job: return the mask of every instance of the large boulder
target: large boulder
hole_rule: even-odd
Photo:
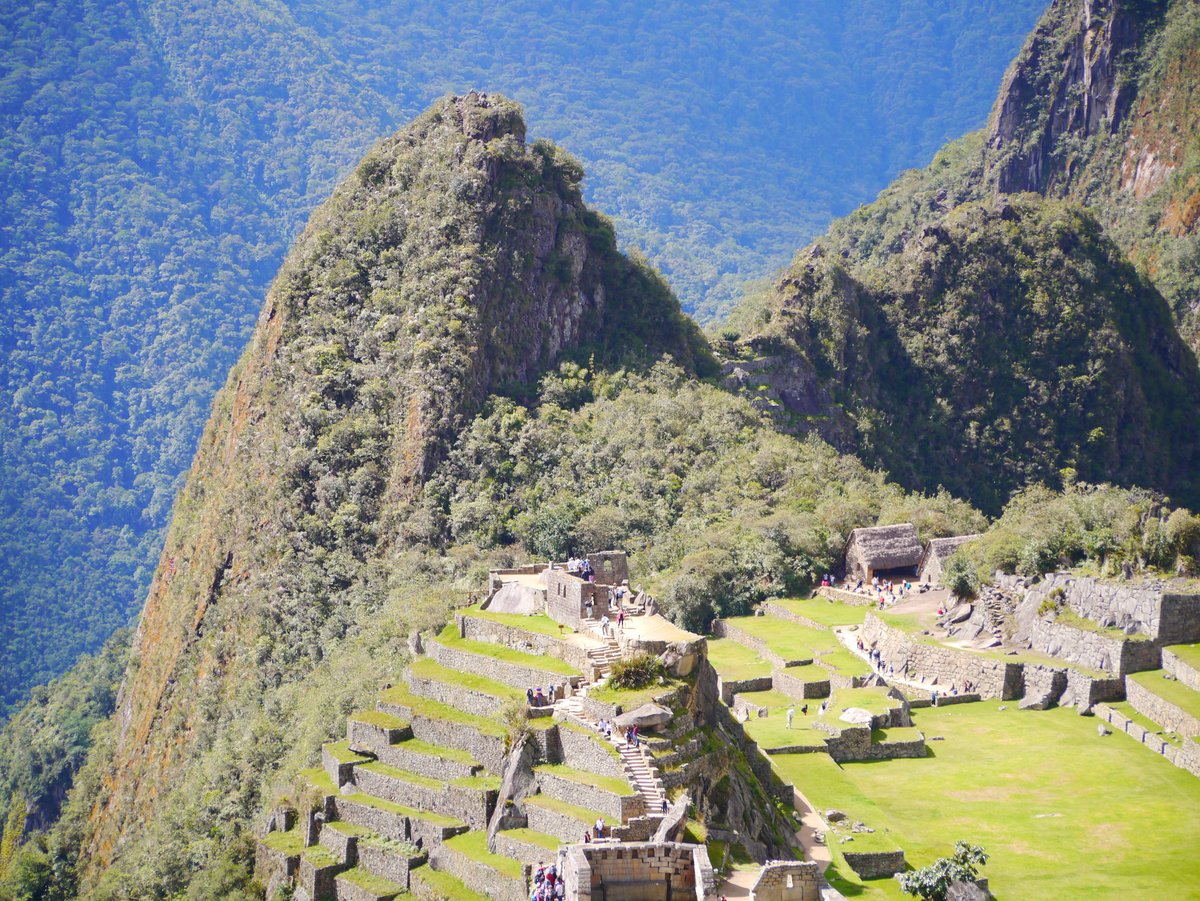
[[[622,729],[636,726],[640,729],[651,728],[663,725],[671,721],[673,715],[670,709],[653,703],[648,703],[632,711],[622,714],[614,719],[614,725]]]

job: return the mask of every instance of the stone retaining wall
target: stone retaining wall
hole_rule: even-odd
[[[336,895],[337,901],[379,901],[380,895],[357,884],[344,876],[342,876],[336,880]],[[273,897],[268,894],[268,898]],[[299,896],[296,901],[300,901]]]
[[[577,684],[581,677],[564,675],[536,668],[499,660],[493,657],[443,645],[435,639],[429,641],[427,647],[430,656],[441,665],[464,672],[473,672],[483,674],[493,680],[524,691],[531,687],[559,686],[566,682]]]
[[[1113,726],[1114,730],[1123,732],[1165,758],[1176,766],[1200,778],[1200,744],[1188,738],[1178,747],[1164,740],[1161,736],[1149,731],[1123,714],[1103,704],[1098,704],[1092,709],[1096,716]]]
[[[520,652],[550,656],[564,661],[586,673],[590,664],[585,647],[568,642],[562,639],[477,617],[457,613],[455,620],[461,636],[467,639],[498,644]]]
[[[582,841],[584,831],[590,830],[594,824],[582,822],[566,814],[527,802],[524,806],[530,828],[554,836],[567,843]]]
[[[335,786],[339,787],[349,780],[354,766],[354,762],[343,763],[323,745],[322,750],[322,767],[330,778]]]
[[[730,639],[750,647],[757,651],[760,656],[781,668],[797,665],[806,665],[813,662],[811,657],[792,660],[786,659],[774,651],[762,640],[723,619],[716,619],[713,624],[713,634],[717,637]]]
[[[528,896],[526,889],[529,869],[527,865],[523,867],[524,878],[516,879],[503,875],[485,864],[474,860],[444,845],[432,851],[430,861],[435,870],[448,873],[458,879],[474,892],[497,901],[524,901]]]
[[[416,849],[391,848],[369,841],[358,840],[357,845],[357,858],[360,866],[373,873],[405,887],[409,885],[409,871],[425,863],[428,855]]]
[[[1118,628],[1128,633],[1136,632],[1159,640],[1163,645],[1200,642],[1200,594],[1174,592],[1169,583],[1158,580],[1145,580],[1137,582],[1115,582],[1065,573],[1051,573],[1026,596],[1039,603],[1058,587],[1063,589],[1063,601],[1072,611],[1103,626]]]
[[[863,852],[848,850],[843,845],[842,853],[848,866],[861,878],[866,879],[889,878],[900,872],[904,872],[906,868],[905,856],[903,850],[899,850],[888,852]]]
[[[856,606],[873,606],[875,600],[872,596],[860,594],[829,586],[817,588],[816,593],[840,602]]]
[[[347,719],[347,738],[350,749],[354,751],[365,751],[373,753],[392,744],[413,737],[410,726],[398,727],[387,727],[352,719]],[[406,714],[400,718],[408,719]]]
[[[445,839],[466,830],[466,826],[442,826],[420,818],[406,816],[363,804],[343,796],[334,796],[334,815],[337,819],[366,828],[386,838],[418,843],[427,848],[439,844]]]
[[[417,676],[409,668],[404,675],[405,680],[413,694],[439,702],[476,716],[495,717],[498,711],[507,701],[461,685]]]
[[[803,699],[828,698],[831,692],[831,681],[829,677],[822,680],[805,680],[789,674],[786,669],[776,669],[772,675],[773,687],[789,695]]]
[[[308,893],[308,897],[314,899],[322,899],[335,896],[335,879],[338,873],[345,869],[344,865],[340,863],[318,867],[305,857],[301,855],[297,878],[297,891],[302,889]]]
[[[1165,671],[1175,677],[1179,682],[1195,691],[1200,692],[1200,670],[1187,663],[1174,652],[1168,648],[1164,648],[1162,654],[1162,666]]]
[[[773,676],[760,677],[751,679],[731,680],[725,680],[718,675],[718,690],[721,701],[728,705],[732,705],[734,695],[740,693],[764,691],[769,690],[774,687]]]
[[[1167,731],[1175,732],[1187,738],[1200,737],[1200,720],[1169,701],[1155,694],[1131,678],[1126,678],[1126,697],[1135,710],[1160,725]]]
[[[420,740],[435,745],[457,749],[470,754],[488,771],[497,775],[502,774],[505,754],[505,742],[503,737],[487,734],[470,724],[413,715],[411,709],[404,706],[380,702],[381,709],[409,718],[413,735]]]
[[[364,793],[419,810],[431,811],[465,821],[472,829],[486,829],[498,793],[494,790],[471,789],[444,783],[435,787],[376,772],[360,766],[354,769],[354,782]]]
[[[602,743],[606,741],[597,734],[579,732],[564,725],[559,725],[554,730],[556,742],[548,749],[547,760],[553,763],[561,763],[574,768],[615,778],[627,778],[620,758],[611,753]]]
[[[540,845],[516,839],[510,832],[500,831],[495,834],[495,853],[503,855],[527,863],[552,859],[556,853]]]
[[[715,880],[704,846],[691,844],[638,842],[632,843],[575,845],[560,851],[559,868],[565,879],[570,897],[579,901],[592,901],[593,885],[604,888],[604,898],[626,901],[653,901],[667,897],[665,886],[669,883],[671,899],[695,898],[704,901],[714,897]]]
[[[417,752],[406,747],[406,743],[402,742],[384,749],[376,750],[376,756],[380,762],[430,778],[443,779],[465,778],[476,775],[483,767],[478,764],[470,764]]]
[[[319,844],[329,849],[332,854],[348,866],[354,866],[357,861],[357,838],[339,830],[331,828],[326,824],[320,829],[319,838]]]
[[[820,901],[820,891],[822,876],[818,863],[812,861],[768,861],[762,868],[758,877],[751,890],[751,897],[756,901]]]
[[[279,888],[290,884],[298,869],[298,856],[289,856],[283,852],[271,849],[260,841],[256,845],[254,874],[255,880],[266,887],[266,897],[273,897]]]
[[[1031,645],[1036,650],[1069,663],[1121,677],[1128,673],[1160,668],[1160,646],[1155,640],[1118,638],[1038,617],[1031,621],[1029,636]]]
[[[536,778],[540,789],[546,796],[602,813],[607,821],[622,823],[633,817],[648,813],[643,809],[644,803],[640,795],[634,794],[622,796],[595,786],[587,785],[544,771],[537,771]]]
[[[1020,697],[1023,689],[1022,665],[988,658],[976,653],[920,642],[899,629],[889,626],[873,614],[867,613],[860,633],[866,646],[878,645],[884,664],[893,667],[896,673],[918,681],[947,688],[970,681],[974,691],[982,697],[1010,700]]]

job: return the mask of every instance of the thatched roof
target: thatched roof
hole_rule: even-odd
[[[856,548],[863,561],[873,570],[900,568],[917,565],[921,559],[923,551],[914,526],[910,522],[892,525],[861,528],[852,531],[847,546],[847,551]]]
[[[935,556],[940,562],[945,560],[964,544],[980,537],[976,534],[931,539],[925,554]]]

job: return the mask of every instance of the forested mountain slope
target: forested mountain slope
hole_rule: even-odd
[[[611,227],[580,201],[580,166],[550,143],[526,143],[518,106],[496,95],[445,99],[369,154],[312,219],[271,288],[252,343],[221,392],[179,501],[136,637],[116,714],[102,729],[62,824],[22,855],[21,885],[43,898],[71,893],[77,876],[95,899],[229,896],[247,877],[246,840],[255,818],[285,790],[274,774],[305,762],[346,713],[402,665],[409,628],[436,624],[466,588],[476,588],[489,561],[560,552],[586,535],[629,546],[670,607],[695,625],[778,591],[802,588],[833,561],[849,529],[885,516],[919,520],[931,535],[979,527],[981,517],[962,501],[909,495],[821,443],[780,436],[750,405],[699,379],[714,366],[705,343],[658,276],[618,253]]]
[[[1200,132],[1190,126],[1190,101],[1159,102],[1163,92],[1185,95],[1192,89],[1160,78],[1200,50],[1200,5],[1184,0],[1168,4],[1057,0],[1006,77],[988,130],[946,146],[927,169],[904,174],[874,202],[840,221],[797,258],[772,290],[747,301],[730,322],[750,337],[732,346],[731,382],[780,413],[780,421],[796,431],[817,430],[885,467],[905,484],[930,490],[942,485],[996,513],[1013,491],[1031,482],[1110,479],[1157,488],[1195,505],[1200,385],[1194,353],[1175,328],[1189,329],[1196,235],[1153,207],[1170,208],[1189,175]],[[1143,180],[1130,176],[1129,158],[1147,160],[1140,135],[1154,133],[1172,149]]]
[[[0,712],[125,622],[143,599],[169,510],[216,389],[246,340],[265,288],[304,217],[376,139],[450,89],[503,87],[526,104],[533,132],[567,140],[589,162],[591,197],[668,272],[690,307],[712,311],[742,277],[766,273],[833,214],[868,196],[892,174],[983,117],[991,83],[1036,15],[1042,1],[762,4],[743,11],[688,3],[535,4],[278,2],[68,2],[8,3],[0,12],[0,452]]]

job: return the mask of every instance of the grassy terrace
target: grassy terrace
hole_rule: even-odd
[[[564,728],[589,737],[594,742],[608,753],[613,758],[617,760],[621,759],[619,750],[610,742],[604,739],[594,730],[569,720],[548,720],[549,725],[556,725],[560,728]],[[530,725],[537,724],[541,720],[533,720]]]
[[[321,845],[311,845],[302,851],[303,856],[313,867],[321,868],[336,866],[342,862],[335,856],[331,850]]]
[[[487,897],[475,892],[467,887],[458,879],[447,873],[435,871],[428,866],[423,866],[412,871],[410,875],[411,880],[424,886],[432,892],[435,897],[449,901],[491,901]]]
[[[752,717],[745,723],[743,728],[748,736],[765,750],[774,748],[797,747],[824,748],[827,734],[815,728],[816,714],[820,701],[810,703],[809,714],[805,717],[797,706],[793,721],[793,728],[788,729],[786,719],[786,707],[781,709],[772,709],[767,717]]]
[[[540,807],[577,820],[589,830],[593,827],[597,819],[601,819],[605,816],[599,812],[582,807],[570,804],[540,794],[526,799],[525,804]]]
[[[457,749],[432,744],[414,738],[406,740],[394,746],[402,748],[417,754],[434,757],[469,766],[481,766],[470,753]]]
[[[838,689],[833,692],[828,705],[826,715],[835,719],[850,707],[864,709],[874,714],[881,714],[901,705],[899,701],[888,696],[887,690],[881,687],[866,687],[853,689]]]
[[[487,833],[482,831],[471,831],[446,840],[443,845],[471,859],[487,866],[504,876],[515,879],[522,879],[523,871],[521,863],[515,859],[492,853],[487,848]]]
[[[403,729],[409,725],[406,721],[392,714],[376,710],[361,710],[351,713],[348,719],[385,729]]]
[[[845,648],[841,647],[837,649],[822,653],[818,659],[820,663],[825,665],[848,677],[863,675],[869,675],[871,671],[869,664]]]
[[[325,823],[323,828],[327,828],[344,835],[357,838],[366,838],[375,836],[375,833],[367,827],[351,823],[341,820],[333,820]]]
[[[515,840],[544,848],[552,852],[557,851],[561,844],[558,838],[539,831],[527,828],[519,828],[511,830],[507,830],[503,833]]]
[[[725,622],[760,640],[772,651],[789,661],[811,660],[818,649],[833,649],[837,642],[832,633],[810,629],[772,616],[730,618]]]
[[[869,605],[856,606],[837,602],[821,596],[816,596],[809,599],[773,599],[770,603],[813,621],[830,627],[845,625],[860,625],[864,620],[865,615],[870,609]]]
[[[443,646],[550,673],[563,676],[577,676],[582,674],[578,669],[557,658],[520,652],[501,645],[460,638],[456,626],[450,624],[434,640]]]
[[[314,788],[318,790],[326,796],[338,794],[338,790],[326,771],[321,766],[309,769],[303,770],[297,774]]]
[[[932,757],[837,765],[824,755],[776,755],[772,762],[781,776],[797,785],[817,808],[836,807],[876,828],[889,830],[890,839],[904,848],[910,865],[920,867],[948,853],[960,837],[985,846],[992,859],[983,871],[1001,901],[1034,898],[1044,901],[1187,897],[1200,883],[1200,821],[1193,813],[1200,805],[1200,780],[1130,741],[1097,736],[1095,719],[1079,717],[1073,709],[1024,712],[996,700],[913,711],[915,725],[926,735],[944,738],[931,744]],[[859,882],[840,860],[842,850],[868,848],[858,840],[841,846],[830,836],[835,860],[834,885],[858,901],[905,898],[892,880]]]
[[[385,895],[390,894],[397,895],[407,892],[405,888],[384,878],[359,867],[355,867],[339,874],[339,879],[344,879],[365,890],[377,895]]]
[[[1179,708],[1191,716],[1200,719],[1200,692],[1196,692],[1177,680],[1167,678],[1162,670],[1135,673],[1128,677],[1154,694]]]
[[[1057,623],[1120,641],[1126,640],[1133,641],[1150,641],[1149,636],[1140,633],[1128,634],[1120,628],[1103,626],[1093,620],[1082,617],[1070,609],[1062,608],[1056,614],[1054,619]]]
[[[1177,746],[1182,744],[1182,739],[1177,733],[1165,731],[1164,727],[1139,712],[1127,701],[1119,702],[1105,702],[1107,706],[1129,718],[1136,724],[1150,732],[1159,735],[1165,740]]]
[[[1169,646],[1164,650],[1169,650],[1179,657],[1182,662],[1195,669],[1200,669],[1200,644],[1192,644],[1188,645],[1177,645]]]
[[[774,665],[762,657],[756,651],[731,639],[710,638],[708,642],[708,660],[723,679],[730,680],[745,680],[770,676]]]
[[[323,749],[331,755],[340,763],[345,764],[358,763],[367,761],[371,759],[350,749],[348,742],[344,740],[337,742],[323,744]]]
[[[520,614],[495,613],[474,607],[462,611],[464,615],[556,638],[560,638],[571,634],[575,631],[569,627],[562,626],[544,614],[525,615]]]
[[[286,832],[275,831],[270,833],[263,839],[263,843],[272,850],[283,853],[289,856],[296,856],[304,851],[304,835],[298,827]]]
[[[635,790],[623,779],[605,776],[559,764],[543,764],[535,767],[535,772],[543,773],[577,783],[594,787],[613,794],[627,797],[636,794]]]
[[[461,827],[466,826],[463,822],[454,818],[426,811],[419,810],[391,802],[385,799],[359,792],[355,792],[341,797],[348,801],[400,816],[403,816],[440,826],[449,827]]]
[[[525,694],[517,689],[474,673],[464,672],[446,667],[427,657],[421,657],[409,664],[409,671],[419,677],[434,681],[456,685],[482,693],[499,700],[524,700]]]
[[[497,721],[463,712],[453,707],[425,698],[414,695],[404,686],[395,686],[381,692],[380,698],[382,702],[412,709],[413,716],[421,716],[431,719],[457,723],[474,727],[484,734],[495,736],[503,736],[507,733],[505,727]]]
[[[445,782],[384,764],[377,761],[361,765],[360,769],[385,777],[434,790],[443,790],[446,784]]]

